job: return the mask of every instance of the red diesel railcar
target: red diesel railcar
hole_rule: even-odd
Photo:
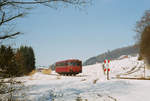
[[[57,62],[56,61],[55,67],[55,71],[60,74],[65,75],[75,75],[82,72],[82,62],[80,60],[74,59],[70,59],[72,60],[68,60]]]

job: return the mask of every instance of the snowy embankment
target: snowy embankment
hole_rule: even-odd
[[[134,76],[139,77],[143,74],[143,70],[142,65],[143,67],[143,62],[137,61],[137,57],[131,57],[120,60],[115,60],[110,63],[111,70],[110,74],[111,80],[106,80],[106,77],[103,72],[102,65],[103,64],[97,64],[83,67],[83,72],[75,77],[71,76],[60,76],[56,73],[54,72],[50,75],[46,75],[41,73],[37,73],[31,76],[17,78],[25,82],[25,87],[23,91],[21,92],[24,92],[24,96],[27,100],[36,101],[88,101],[150,101],[150,97],[149,95],[150,89],[149,84],[150,86],[150,81],[146,80],[123,80],[115,79],[113,78],[117,76],[115,75],[124,76]],[[21,97],[23,93],[20,92]]]

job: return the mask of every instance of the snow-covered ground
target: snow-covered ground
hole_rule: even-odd
[[[150,101],[150,95],[149,97],[150,87],[150,80],[141,80],[117,79],[116,76],[123,77],[143,77],[144,75],[143,70],[144,72],[144,64],[142,61],[138,61],[136,57],[130,57],[121,60],[117,60],[111,61],[110,66],[111,70],[110,75],[110,80],[106,80],[106,76],[103,71],[102,64],[98,64],[86,66],[83,67],[83,72],[80,74],[74,77],[75,76],[60,76],[56,73],[54,72],[53,71],[51,75],[46,75],[41,73],[37,73],[31,76],[21,77],[17,79],[24,81],[25,88],[21,91],[25,93],[19,93],[21,97],[22,95],[28,101]],[[146,72],[146,76],[148,77],[150,73],[147,69]]]

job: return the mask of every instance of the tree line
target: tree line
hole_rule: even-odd
[[[15,49],[14,49],[10,46],[1,45],[0,48],[0,75],[1,77],[5,77],[20,76],[25,75],[32,71],[34,68],[35,70],[35,57],[34,52],[32,47],[24,46],[19,47],[21,48]]]
[[[125,55],[136,56],[139,52],[139,46],[137,45],[131,45],[133,46],[129,46],[115,49],[116,50],[109,51],[109,50],[106,52],[96,56],[90,58],[86,60],[83,64],[84,65],[91,65],[97,63],[103,63],[105,59],[114,60],[119,58],[120,56]]]

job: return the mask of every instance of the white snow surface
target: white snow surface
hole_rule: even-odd
[[[103,71],[102,64],[98,64],[86,66],[83,67],[83,69],[82,73],[81,73],[76,76],[61,76],[56,73],[53,71],[51,75],[46,75],[41,73],[37,73],[31,76],[21,77],[17,79],[24,81],[25,89],[21,92],[25,92],[24,97],[25,98],[29,101],[150,101],[150,95],[149,97],[150,87],[150,80],[137,80],[121,79],[117,79],[115,75],[119,75],[121,77],[143,77],[144,64],[143,61],[139,61],[138,62],[137,57],[131,57],[120,60],[117,60],[111,61],[110,66],[111,70],[110,75],[110,80],[106,80],[106,76]],[[147,78],[150,73],[147,69],[146,74]],[[22,94],[20,91],[20,95],[22,96]]]

